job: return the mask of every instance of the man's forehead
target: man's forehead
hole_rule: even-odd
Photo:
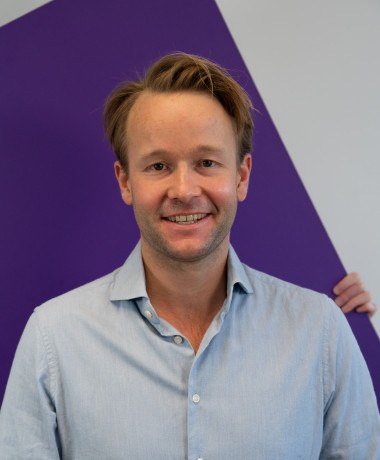
[[[131,109],[128,117],[126,121],[126,127],[129,131],[130,125],[138,123],[139,126],[159,124],[171,120],[174,125],[179,121],[179,117],[183,116],[191,122],[196,122],[200,115],[205,116],[215,117],[219,119],[228,117],[236,134],[236,125],[235,121],[227,112],[220,102],[207,91],[183,90],[179,91],[159,92],[144,89],[138,97]]]
[[[182,122],[181,129],[187,131],[194,129],[210,128],[217,125],[234,125],[233,121],[220,102],[207,92],[195,91],[158,92],[144,91],[137,99],[130,112],[127,122],[127,130],[131,133],[130,129],[135,130],[135,129],[144,130],[153,127],[177,130]]]
[[[143,107],[146,111],[159,104],[164,104],[170,102],[174,103],[181,100],[180,104],[196,104],[201,99],[206,99],[224,109],[224,108],[217,99],[212,96],[208,91],[184,90],[176,91],[160,92],[152,91],[147,89],[140,93],[132,107],[131,114],[140,112]]]

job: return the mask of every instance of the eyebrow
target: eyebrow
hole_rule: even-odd
[[[189,152],[191,156],[192,155],[199,152],[202,153],[215,153],[223,151],[222,146],[202,145],[198,145]],[[148,160],[152,158],[159,157],[165,155],[170,155],[173,153],[172,152],[162,149],[158,149],[156,150],[152,150],[154,151],[142,155],[141,159],[144,160]]]

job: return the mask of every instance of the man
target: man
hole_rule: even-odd
[[[124,202],[133,207],[142,238],[122,268],[101,279],[66,294],[37,308],[29,321],[16,354],[2,409],[0,431],[0,458],[77,459],[271,459],[320,458],[371,459],[380,458],[380,423],[374,393],[366,365],[341,311],[327,297],[262,274],[242,264],[228,242],[238,203],[246,198],[251,168],[252,106],[243,89],[217,65],[193,56],[179,54],[166,56],[152,66],[142,81],[125,84],[113,91],[105,107],[106,131],[118,159],[114,167]]]

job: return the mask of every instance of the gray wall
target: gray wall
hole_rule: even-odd
[[[298,0],[216,0],[233,37],[299,174],[347,271],[359,271],[375,302],[380,303],[380,182],[379,178],[380,168],[380,2],[372,0],[321,0],[317,2]],[[371,321],[380,335],[380,312]]]

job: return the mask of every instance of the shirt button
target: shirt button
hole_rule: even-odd
[[[194,394],[192,397],[192,401],[196,404],[199,403],[200,399],[199,395],[198,394]]]
[[[153,316],[152,312],[149,310],[145,310],[145,312],[144,312],[147,317],[150,318]]]
[[[183,342],[183,338],[182,337],[177,335],[177,336],[174,337],[174,342],[177,344],[181,344]]]

